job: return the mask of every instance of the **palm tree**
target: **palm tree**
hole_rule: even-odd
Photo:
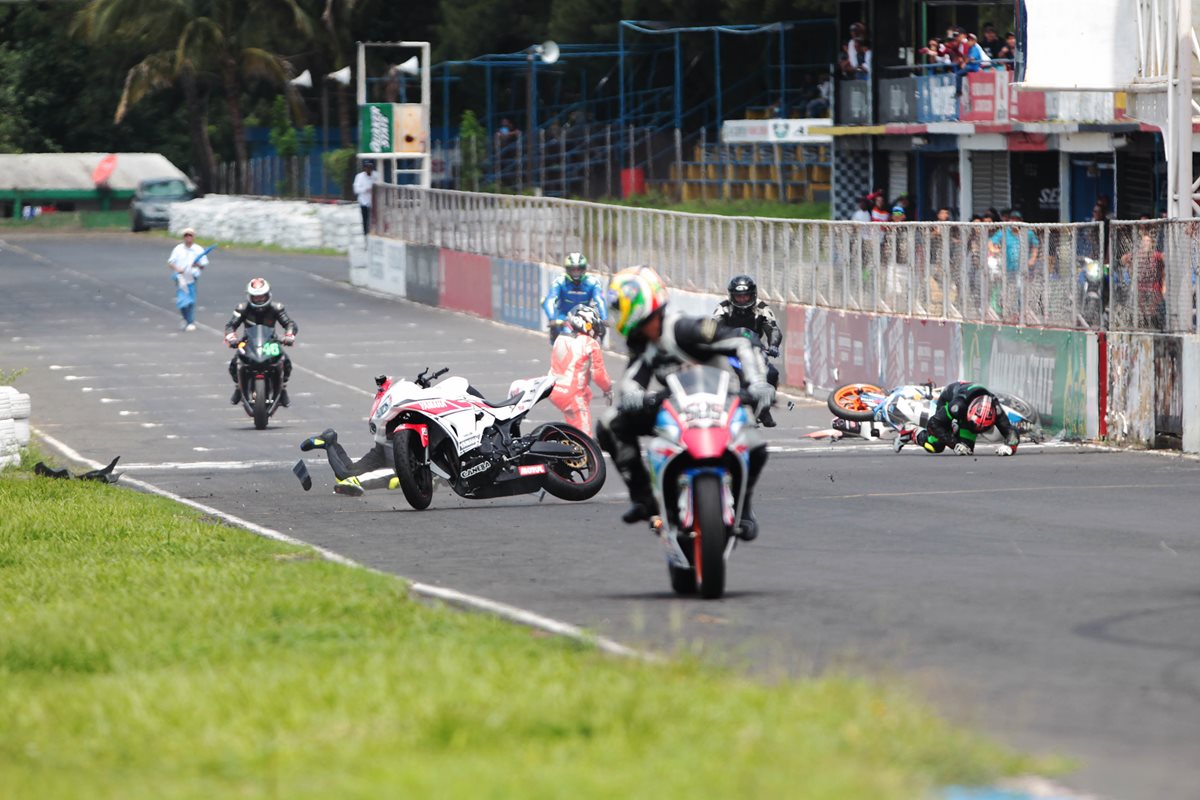
[[[248,190],[248,162],[241,97],[245,78],[261,78],[284,87],[293,73],[289,60],[271,49],[289,33],[297,34],[302,43],[312,36],[312,21],[295,0],[90,0],[81,11],[76,24],[89,37],[111,37],[146,46],[154,51],[129,71],[117,114],[121,114],[149,92],[179,80],[187,98],[189,82],[200,76],[222,88],[232,128],[234,152],[242,168],[241,189]],[[193,128],[200,122],[193,116],[191,123]]]

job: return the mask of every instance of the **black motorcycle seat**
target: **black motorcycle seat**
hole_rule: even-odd
[[[486,398],[482,398],[484,403],[493,408],[500,408],[512,406],[520,401],[522,394],[517,394],[501,402],[495,402],[491,401]]]

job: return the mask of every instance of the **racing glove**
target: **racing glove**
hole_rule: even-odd
[[[639,388],[622,392],[618,402],[618,410],[623,413],[636,413],[642,411],[645,406],[648,395],[645,390]]]
[[[779,356],[780,352],[779,348],[775,346],[771,346],[766,350],[766,354],[768,357],[775,358]]]
[[[294,345],[296,334],[293,332],[286,332],[282,338],[282,343],[285,345],[290,346]]]
[[[1015,445],[1003,444],[996,448],[996,454],[999,456],[1010,456],[1016,454],[1017,446]]]
[[[964,442],[957,442],[954,446],[954,452],[958,455],[971,455],[973,452],[973,448],[968,444]]]
[[[754,403],[756,414],[760,414],[764,410],[770,407],[775,397],[775,390],[770,384],[764,381],[760,381],[750,385],[746,390],[748,394]]]
[[[228,347],[235,347],[238,339],[236,333],[231,331],[225,334],[224,339],[225,342]]]

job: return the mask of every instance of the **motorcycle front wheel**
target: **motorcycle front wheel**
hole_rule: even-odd
[[[547,460],[544,487],[549,494],[560,499],[576,502],[591,499],[602,489],[606,476],[606,464],[598,445],[590,436],[571,426],[563,424],[554,424],[547,427],[539,438],[543,441],[553,441],[578,448],[579,454],[576,458]]]
[[[830,393],[827,400],[828,407],[835,415],[843,419],[857,421],[871,421],[874,417],[874,407],[862,398],[863,393],[882,395],[883,391],[880,387],[867,383],[849,383],[835,387]]]
[[[701,597],[708,599],[717,599],[723,595],[725,584],[725,560],[724,556],[728,534],[722,512],[722,487],[720,478],[712,474],[703,474],[696,477],[693,486],[694,511],[698,535],[693,541],[694,552],[693,559],[696,581]]]
[[[431,469],[421,458],[421,447],[419,434],[412,430],[402,429],[395,432],[392,443],[394,468],[400,483],[400,487],[408,503],[416,510],[424,510],[430,505],[433,494],[433,478]]]
[[[253,417],[255,428],[259,430],[265,429],[268,425],[269,415],[267,407],[266,386],[265,378],[260,377],[256,377],[253,386]]]

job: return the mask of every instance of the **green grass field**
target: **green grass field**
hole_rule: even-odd
[[[761,682],[689,659],[659,665],[624,660],[486,617],[429,606],[408,598],[402,581],[321,561],[308,551],[255,537],[164,499],[116,487],[34,477],[25,465],[0,473],[0,781],[0,798],[101,798],[662,797],[918,798],[951,783],[976,784],[1046,766],[946,724],[903,688],[837,675],[806,681]]]
[[[114,211],[92,211],[58,212],[39,216],[29,220],[18,218],[0,218],[0,229],[13,232],[24,231],[53,231],[86,229],[91,230],[130,229],[130,217],[128,209]]]

